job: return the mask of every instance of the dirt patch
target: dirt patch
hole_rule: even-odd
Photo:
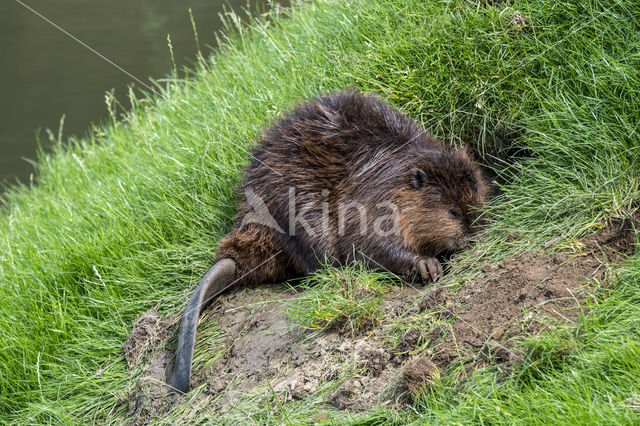
[[[393,406],[415,398],[425,386],[437,383],[439,376],[454,365],[464,367],[454,370],[465,376],[486,365],[495,365],[506,372],[522,358],[518,343],[526,337],[539,332],[554,322],[574,321],[584,307],[581,302],[595,291],[597,282],[606,287],[609,277],[608,264],[617,262],[634,250],[635,231],[629,221],[608,227],[595,236],[581,241],[577,252],[548,254],[542,251],[522,254],[494,265],[485,265],[481,274],[456,292],[450,292],[441,287],[421,289],[395,287],[390,290],[383,305],[385,319],[379,327],[361,336],[344,335],[337,330],[315,332],[293,328],[287,314],[289,305],[297,295],[285,286],[265,286],[255,289],[245,289],[223,296],[215,303],[211,316],[216,318],[226,336],[225,354],[207,367],[193,372],[192,386],[206,385],[201,398],[212,396],[210,410],[223,416],[233,410],[248,393],[262,386],[267,394],[285,400],[309,398],[327,386],[333,386],[323,399],[339,409],[354,411],[369,410],[377,406]],[[171,354],[156,350],[156,355],[147,366],[131,401],[130,413],[137,423],[144,423],[160,417],[177,403],[184,402],[189,396],[170,396],[162,385],[171,367]],[[436,319],[430,327],[408,326],[398,336],[397,323],[422,316]],[[133,342],[138,341],[144,330],[152,337],[162,333],[149,333],[143,324],[161,322],[149,319],[138,321]],[[145,350],[129,350],[133,354],[149,353]],[[556,243],[551,241],[547,248],[551,249]],[[399,339],[389,339],[395,332]]]
[[[436,290],[432,298],[441,300],[434,308],[440,307],[442,317],[453,317],[450,333],[431,348],[433,362],[443,369],[455,361],[462,361],[468,364],[468,371],[491,364],[501,364],[508,368],[520,359],[520,354],[513,350],[523,337],[537,333],[553,323],[575,321],[581,310],[581,302],[594,291],[593,280],[606,283],[608,270],[601,257],[595,250],[575,255],[559,254],[551,255],[538,252],[522,254],[495,265],[485,265],[484,274],[454,294]]]
[[[398,382],[398,392],[402,394],[413,395],[417,395],[421,389],[421,388],[434,382],[439,376],[440,372],[437,366],[427,357],[423,355],[411,359],[405,364]]]
[[[499,16],[508,28],[512,29],[518,32],[522,32],[527,29],[530,25],[530,19],[524,15],[520,12],[511,8],[512,7],[507,7],[501,11]]]
[[[146,424],[161,417],[168,412],[173,400],[170,392],[166,385],[168,367],[172,359],[173,354],[165,350],[159,350],[160,346],[168,339],[175,323],[175,319],[171,319],[160,316],[156,306],[142,314],[134,324],[132,331],[123,346],[123,351],[129,367],[129,371],[133,372],[136,367],[140,367],[143,361],[147,361],[142,367],[142,372],[132,394],[124,398],[128,403],[129,412],[134,420],[132,424]]]
[[[134,325],[131,333],[126,341],[123,345],[123,349],[129,368],[131,368],[135,365],[144,357],[160,346],[167,338],[171,332],[172,322],[158,314],[156,307],[147,311],[140,316]]]
[[[177,402],[177,398],[166,384],[168,377],[169,366],[172,361],[173,354],[163,350],[153,356],[146,366],[132,393],[126,399],[128,402],[128,411],[134,425],[142,425],[160,419],[169,413],[170,409]]]
[[[211,366],[193,376],[193,387],[205,382],[211,383],[213,392],[225,389],[230,382],[234,382],[233,390],[225,394],[223,404],[234,403],[267,377],[271,377],[284,367],[287,359],[291,357],[300,338],[300,331],[290,329],[286,312],[286,302],[297,295],[286,287],[274,285],[253,289],[246,289],[224,296],[217,302],[212,314],[218,321],[227,338],[227,352]]]
[[[615,222],[594,236],[582,240],[578,245],[581,249],[575,253],[563,253],[549,254],[542,252],[524,253],[494,265],[484,265],[482,274],[454,294],[439,288],[430,291],[425,300],[432,309],[439,310],[442,318],[452,317],[451,329],[430,348],[431,359],[439,368],[446,368],[454,362],[466,363],[468,374],[474,369],[492,364],[497,365],[506,372],[521,359],[521,353],[516,348],[523,338],[540,332],[552,324],[575,321],[584,308],[583,301],[599,287],[607,287],[609,280],[609,265],[620,261],[634,252],[636,221]],[[551,247],[557,243],[550,241],[547,247]]]

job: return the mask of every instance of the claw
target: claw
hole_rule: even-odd
[[[433,257],[424,257],[418,259],[416,266],[421,278],[423,282],[435,282],[439,278],[443,276],[443,268],[440,262],[437,258]]]

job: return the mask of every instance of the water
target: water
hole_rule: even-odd
[[[45,129],[49,128],[57,135],[61,116],[65,115],[63,138],[85,135],[91,124],[103,122],[107,115],[105,92],[114,88],[117,100],[127,104],[127,86],[135,80],[116,68],[25,7],[15,0],[1,0],[0,6],[0,182],[28,181],[34,169],[26,159],[35,159],[37,150],[36,133],[45,149],[49,143]],[[117,64],[133,76],[148,84],[148,77],[161,78],[169,74],[173,68],[166,35],[170,35],[177,66],[195,62],[196,46],[188,9],[192,9],[201,46],[215,45],[215,32],[223,26],[219,16],[225,8],[240,11],[247,6],[247,0],[134,0],[19,0]],[[265,10],[266,0],[251,0],[251,9]]]

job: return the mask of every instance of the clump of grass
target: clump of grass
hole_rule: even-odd
[[[440,318],[439,313],[431,310],[427,310],[418,314],[408,316],[394,320],[389,326],[388,333],[388,346],[393,348],[397,351],[404,352],[410,355],[418,354],[430,347],[436,346],[437,341],[451,332],[450,320]],[[410,348],[406,347],[406,340],[412,333],[412,343]],[[413,340],[416,340],[414,345]]]
[[[198,330],[198,338],[195,345],[192,366],[193,371],[199,371],[211,365],[224,354],[224,344],[226,337],[217,324],[213,317],[212,311],[208,311],[200,319]],[[177,347],[177,340],[174,345]]]
[[[295,325],[307,329],[320,330],[335,329],[351,335],[360,334],[379,324],[383,316],[382,306],[383,297],[390,286],[400,281],[390,273],[372,271],[368,269],[361,263],[355,263],[342,268],[328,267],[303,280],[297,288],[303,292],[302,296],[294,300],[289,310],[289,315]]]

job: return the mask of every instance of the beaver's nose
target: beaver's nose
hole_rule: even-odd
[[[449,239],[449,249],[452,251],[457,251],[462,250],[468,247],[469,243],[469,241],[467,237],[454,237]]]

